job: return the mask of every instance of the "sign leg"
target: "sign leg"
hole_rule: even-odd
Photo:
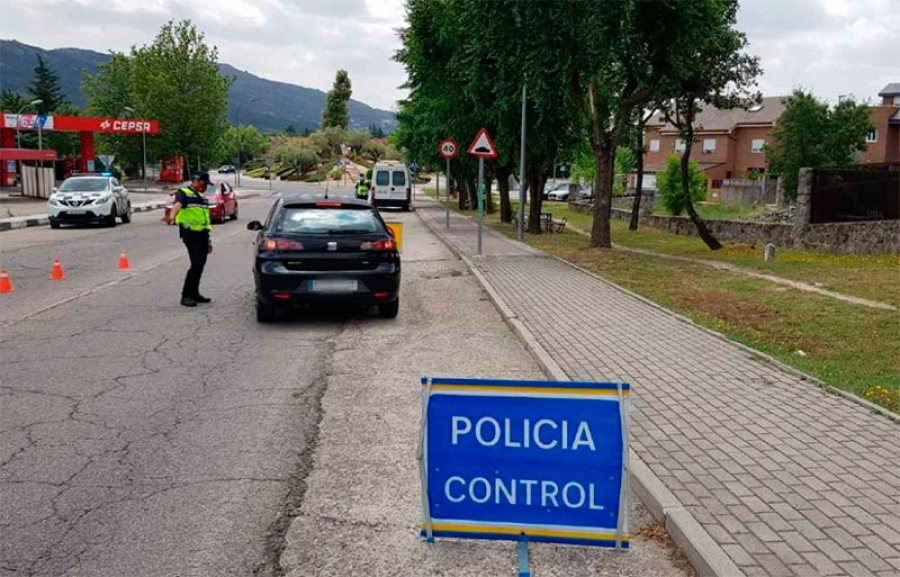
[[[529,565],[529,560],[528,543],[526,540],[518,541],[518,556],[519,564],[518,577],[531,577]]]
[[[483,220],[484,196],[484,158],[479,158],[478,180],[477,199],[478,228],[477,237],[477,254],[481,256],[482,252]]]

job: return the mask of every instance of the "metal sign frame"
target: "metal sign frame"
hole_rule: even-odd
[[[619,383],[494,380],[428,377],[422,379],[422,423],[417,453],[422,493],[422,536],[430,542],[439,537],[548,542],[611,547],[626,550],[629,546],[629,434],[630,384]],[[491,450],[518,450],[522,458],[485,451],[478,463],[472,456],[473,443],[454,450],[450,459],[445,440],[438,440],[436,428],[429,433],[429,428],[448,425],[447,411],[461,408],[473,415],[504,407],[506,435],[511,435],[510,423],[523,407],[539,407],[548,414],[577,407],[579,413],[594,421],[599,447],[621,447],[621,451],[596,451],[559,457],[563,451],[555,451],[541,470],[535,463],[534,455],[513,444]],[[521,505],[515,496],[510,498],[507,490],[517,491],[514,476],[535,472],[545,475],[540,482],[559,486],[559,479],[571,479],[568,485],[587,476],[591,479],[589,509],[584,511],[586,488],[581,486],[581,511],[572,512],[555,503],[556,511],[544,507],[543,495],[540,508],[530,503],[532,485],[528,485],[528,502]],[[483,477],[473,477],[469,488],[472,504],[460,504],[467,481],[463,476],[476,473],[494,476],[494,496],[481,502],[475,498],[475,482]],[[553,468],[553,459],[578,461],[573,470]],[[442,459],[438,462],[429,461],[430,450],[436,450]],[[455,515],[478,510],[476,518],[460,518]],[[598,429],[596,423],[615,423],[615,428]],[[458,498],[450,498],[451,479]],[[595,489],[598,503],[606,503],[609,507],[595,507]],[[565,501],[568,489],[564,489],[559,500]],[[490,482],[485,480],[484,489],[491,492]],[[501,504],[501,486],[507,502]],[[535,439],[544,434],[535,428]],[[605,477],[593,476],[602,469]],[[441,490],[437,489],[442,479],[446,479]]]

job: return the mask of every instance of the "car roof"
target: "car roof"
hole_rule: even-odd
[[[343,206],[347,206],[357,208],[371,208],[371,204],[367,200],[350,197],[328,197],[323,193],[312,193],[306,192],[304,193],[295,193],[289,194],[283,197],[283,205],[292,207],[305,206],[314,206],[319,202],[326,202],[339,203]]]

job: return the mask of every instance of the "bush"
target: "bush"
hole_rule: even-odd
[[[659,193],[659,201],[662,207],[670,213],[677,216],[684,212],[681,171],[681,159],[677,156],[670,156],[667,161],[666,170],[657,176],[657,185]],[[689,191],[692,202],[700,201],[705,198],[706,188],[706,179],[699,169],[697,161],[691,160],[688,167]]]
[[[302,181],[309,183],[313,183],[324,182],[325,178],[323,174],[318,172],[314,172],[307,175]]]

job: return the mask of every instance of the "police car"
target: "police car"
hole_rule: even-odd
[[[116,219],[121,219],[122,223],[130,223],[132,215],[132,206],[126,189],[120,181],[109,173],[73,176],[67,179],[53,192],[48,202],[48,215],[51,228],[58,228],[63,224],[88,224],[97,223],[112,226],[116,226]]]

